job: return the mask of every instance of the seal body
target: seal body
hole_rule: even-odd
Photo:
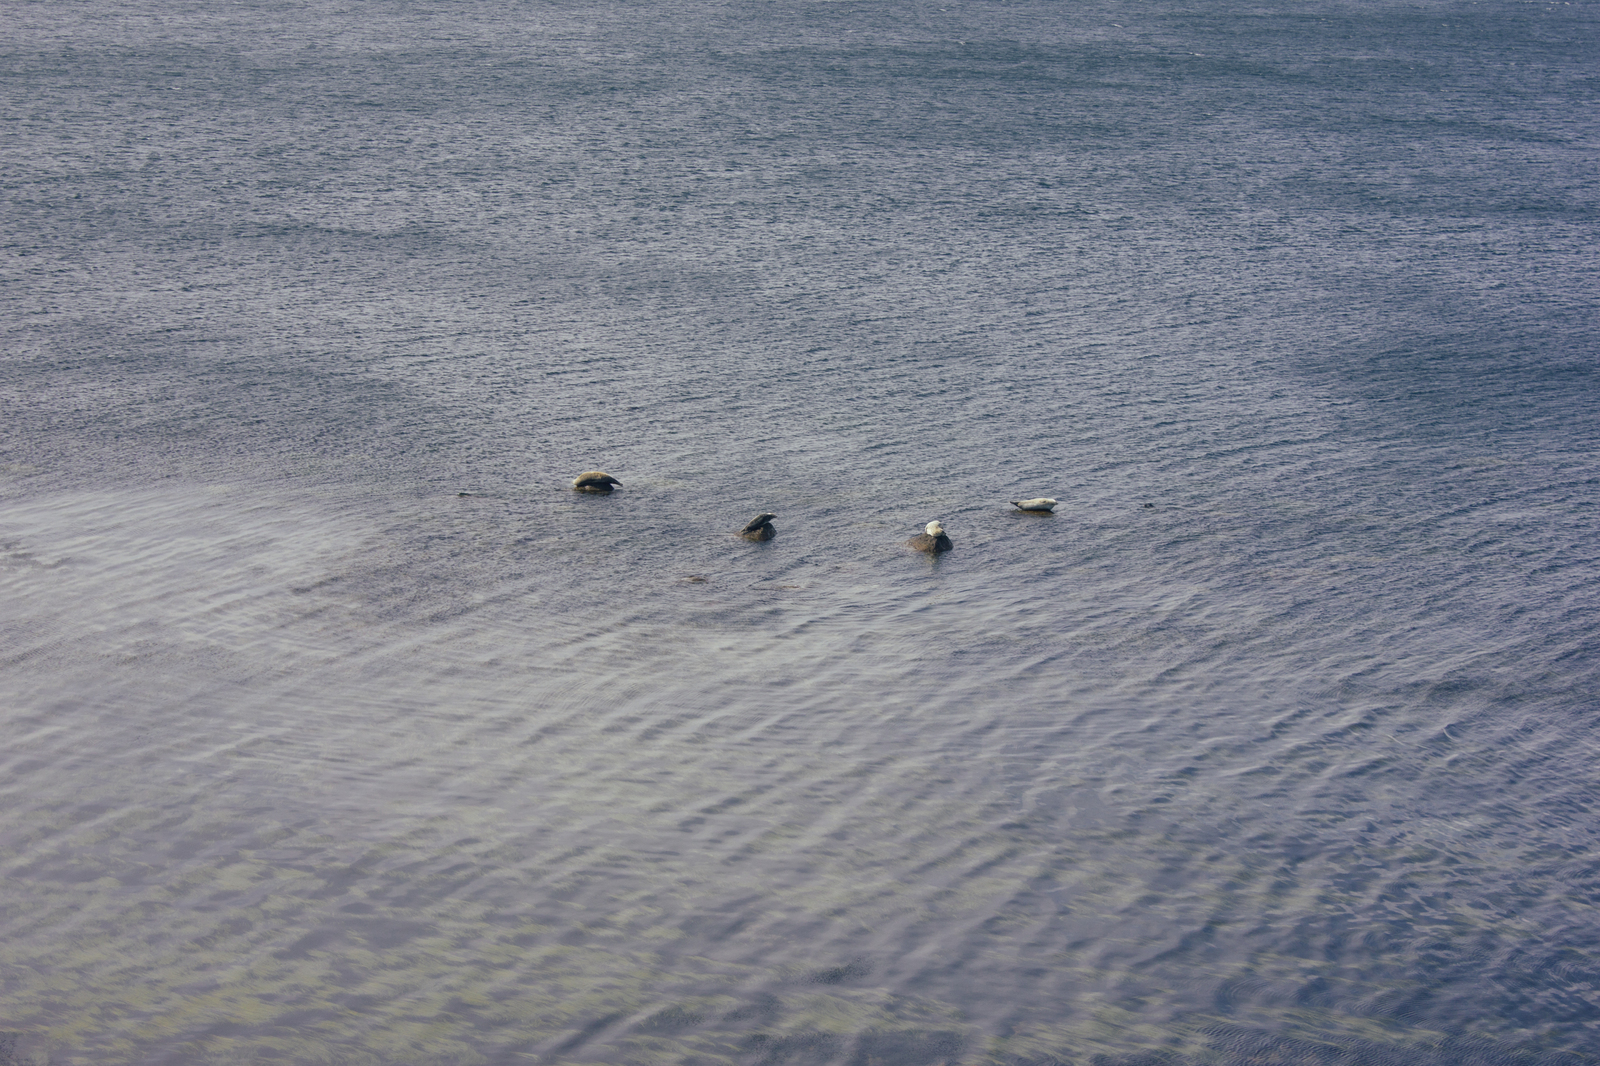
[[[760,513],[739,531],[740,536],[753,541],[766,541],[772,539],[775,535],[775,529],[771,524],[771,520],[777,516],[772,513]]]
[[[572,486],[575,491],[591,493],[609,493],[613,491],[613,486],[621,485],[620,481],[602,471],[595,470],[583,472],[574,479]]]
[[[1051,513],[1059,501],[1052,498],[1041,497],[1027,500],[1011,501],[1014,505],[1023,511],[1035,513]]]
[[[909,546],[918,551],[936,554],[951,550],[953,546],[951,540],[945,533],[941,524],[937,521],[932,521],[926,526],[924,532],[913,537],[907,542]]]

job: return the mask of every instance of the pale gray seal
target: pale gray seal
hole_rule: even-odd
[[[613,485],[621,485],[620,481],[602,471],[594,470],[584,472],[577,476],[572,483],[573,489],[580,492],[607,494],[613,492]]]

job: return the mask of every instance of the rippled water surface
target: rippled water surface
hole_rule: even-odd
[[[0,39],[0,878],[0,1064],[680,1064],[740,1066],[1573,1063],[1600,1060],[1600,756],[1597,138],[1600,20],[1590,3],[970,3],[194,3],[12,3]],[[956,547],[930,559],[903,542],[938,518]],[[598,466],[624,483],[612,496],[573,494],[570,478]],[[775,540],[749,544],[733,532],[759,510],[777,512]],[[1055,515],[1022,515],[1010,499],[1058,497]]]

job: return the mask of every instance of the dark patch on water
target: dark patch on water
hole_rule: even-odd
[[[872,969],[871,965],[863,960],[854,960],[845,964],[816,971],[808,975],[806,979],[809,983],[823,985],[836,985],[870,976]]]

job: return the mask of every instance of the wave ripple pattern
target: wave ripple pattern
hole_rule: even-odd
[[[1579,1065],[1600,1059],[1599,752],[1600,435],[1596,8],[1590,3],[1060,2],[370,2],[34,0],[5,7],[0,75],[0,1064],[71,1066],[659,1064],[663,1066]],[[623,482],[610,496],[573,493],[571,478],[599,467]],[[955,545],[935,558],[905,544],[936,519]],[[778,515],[766,543],[736,535],[759,512]],[[1054,514],[1020,513],[1009,500],[1057,497]]]

